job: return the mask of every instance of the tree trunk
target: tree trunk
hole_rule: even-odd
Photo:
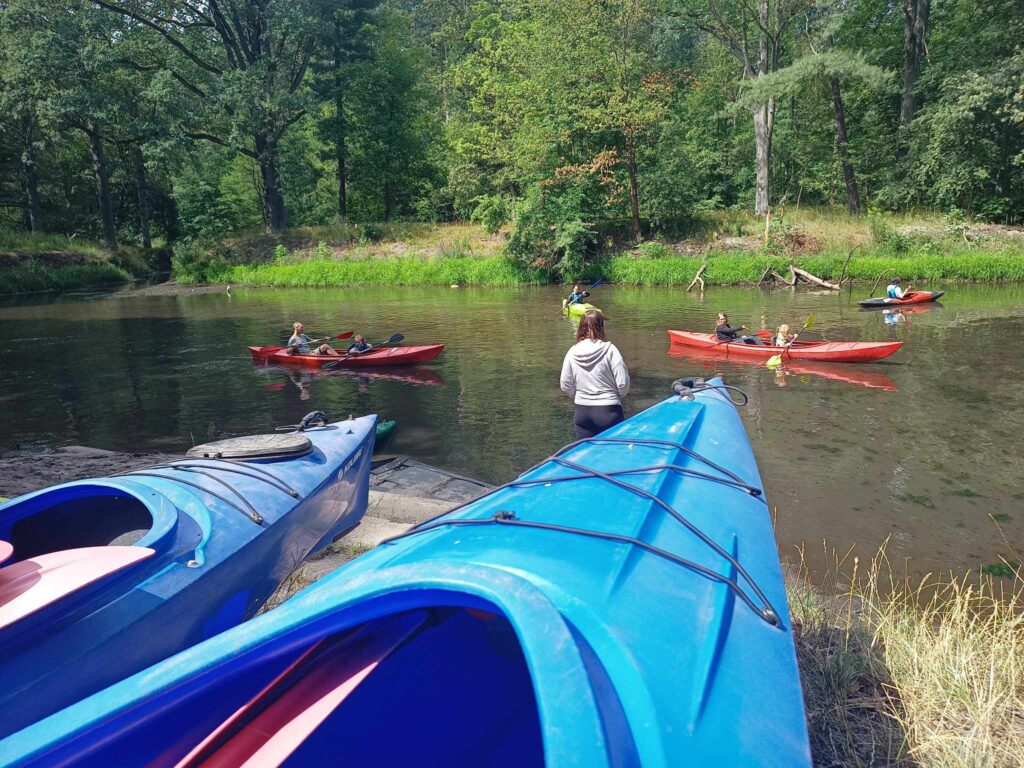
[[[278,166],[277,145],[262,134],[255,134],[254,141],[261,174],[263,203],[267,216],[268,227],[272,233],[282,233],[286,226],[286,212]]]
[[[337,124],[335,140],[335,145],[337,168],[338,196],[338,213],[340,218],[344,219],[347,215],[347,162],[346,129],[344,118],[344,97],[339,87],[335,99],[337,118]]]
[[[767,215],[769,208],[770,161],[772,137],[772,114],[773,103],[769,102],[753,112],[755,131],[756,155],[756,181],[755,214],[759,216]]]
[[[89,148],[96,185],[97,197],[101,217],[104,245],[111,250],[115,250],[117,246],[115,225],[112,202],[109,186],[109,175],[102,138],[90,120],[86,124],[86,131],[89,141]]]
[[[930,0],[904,0],[905,22],[904,72],[901,97],[900,126],[907,126],[912,121],[916,108],[916,104],[914,91],[917,78],[920,72],[922,62],[926,54],[926,36],[930,12]]]
[[[626,162],[629,181],[629,189],[630,205],[633,235],[636,242],[641,242],[643,238],[640,215],[638,197],[637,167],[635,147],[630,143],[627,148],[627,153]]]
[[[36,173],[35,156],[35,149],[30,140],[26,146],[21,158],[21,171],[24,191],[26,198],[26,217],[29,230],[33,233],[38,233],[42,231],[41,222],[40,205],[38,191],[38,181]]]
[[[846,187],[848,213],[855,215],[860,213],[860,201],[853,169],[849,161],[848,152],[848,139],[839,78],[834,76],[831,79],[831,87],[835,113],[836,129],[836,152],[841,164]]]
[[[141,149],[138,144],[134,144],[132,152],[137,192],[140,231],[143,247],[148,254],[152,248],[150,229],[150,213],[148,195],[148,188],[145,165]]]

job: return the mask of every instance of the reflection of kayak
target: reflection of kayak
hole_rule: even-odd
[[[811,762],[789,610],[770,515],[751,447],[736,409],[719,390],[702,389],[689,401],[674,397],[561,454],[571,467],[549,459],[514,482],[355,559],[258,619],[166,661],[10,738],[2,753],[13,762],[113,765],[126,755],[132,764],[316,766],[336,763],[341,751],[352,765],[536,766],[749,765],[806,768]]]
[[[384,347],[356,355],[308,355],[290,354],[285,347],[265,346],[248,346],[253,358],[279,364],[298,365],[318,368],[328,363],[337,363],[339,367],[354,367],[392,365],[405,365],[428,362],[436,357],[444,348],[443,344],[419,346]]]
[[[13,556],[0,570],[0,738],[251,617],[305,556],[332,543],[336,536],[356,526],[365,512],[376,417],[369,416],[296,433],[279,433],[227,440],[191,449],[187,458],[107,478],[76,481],[20,496],[0,506],[0,537],[13,547]],[[0,746],[0,764],[11,756]]]
[[[563,307],[562,313],[570,317],[575,318],[579,318],[589,310],[593,310],[599,312],[603,312],[600,308],[588,303],[580,303],[579,302]]]
[[[719,342],[713,334],[668,330],[671,343],[713,351],[722,354],[752,357],[764,360],[777,354],[781,355],[784,362],[788,360],[813,360],[833,362],[868,362],[885,358],[899,349],[903,342],[822,341],[796,342],[788,347],[748,344],[741,342]]]
[[[881,297],[864,299],[857,302],[860,306],[870,308],[876,308],[926,303],[935,301],[944,295],[945,291],[911,291],[904,298],[900,299]]]
[[[353,369],[340,368],[331,370],[315,369],[309,369],[301,374],[322,377],[368,378],[374,380],[403,382],[414,385],[431,386],[444,386],[445,381],[441,374],[431,368],[408,366],[396,366],[392,368],[382,366],[378,368],[364,367]],[[254,361],[254,368],[269,371],[282,371],[279,367],[268,367],[266,363]],[[275,385],[275,391],[284,387],[284,382],[280,382],[280,388]],[[272,366],[274,361],[269,361]]]
[[[846,364],[800,360],[784,360],[782,368],[787,372],[799,375],[810,375],[830,380],[840,381],[868,388],[894,392],[899,389],[889,376],[877,370],[865,370]],[[716,364],[724,362],[723,357],[708,350],[701,350],[672,344],[669,349],[669,356],[695,360],[702,363],[708,368],[714,368]],[[760,367],[764,367],[762,361],[751,357],[729,356],[727,362]]]
[[[886,309],[903,314],[914,314],[946,309],[942,303],[935,302],[933,303],[901,305],[896,305],[891,307],[881,306],[867,306],[858,308],[860,312],[870,313],[880,309]]]

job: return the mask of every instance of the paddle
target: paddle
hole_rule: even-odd
[[[808,329],[813,325],[814,319],[813,314],[809,314],[802,327],[786,347],[787,352],[789,348],[796,341],[802,331]],[[766,367],[771,368],[778,367],[782,362],[782,356],[785,352],[771,356],[765,363]]]
[[[336,360],[331,361],[322,366],[322,370],[332,370],[339,365],[345,360],[353,356],[357,356],[364,353],[358,353],[348,352]],[[374,349],[393,344],[399,343],[405,339],[404,335],[400,333],[395,333],[387,340],[378,344],[372,345]]]
[[[596,281],[579,296],[572,301],[566,300],[561,309],[560,308],[560,313],[565,312],[570,305],[577,303],[583,298],[589,297],[591,291],[603,282],[603,278]]]

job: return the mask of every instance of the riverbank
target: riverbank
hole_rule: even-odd
[[[884,216],[880,214],[856,218],[832,212],[804,211],[778,215],[768,223],[743,214],[721,212],[698,219],[684,238],[651,240],[624,252],[610,248],[591,254],[577,274],[565,275],[530,262],[511,258],[504,250],[505,235],[488,236],[475,226],[463,224],[393,228],[374,241],[353,235],[353,226],[303,228],[274,239],[266,235],[238,236],[216,246],[182,245],[175,254],[174,277],[183,284],[219,283],[283,287],[480,285],[505,286],[549,284],[567,278],[643,286],[688,286],[700,270],[706,286],[757,284],[769,269],[786,275],[791,264],[824,279],[873,283],[897,274],[907,281],[1024,281],[1024,229],[991,225],[962,223],[939,217]]]
[[[141,248],[122,247],[113,252],[107,250],[100,243],[57,235],[45,235],[0,231],[0,295],[87,288],[124,283],[152,273],[150,259]]]

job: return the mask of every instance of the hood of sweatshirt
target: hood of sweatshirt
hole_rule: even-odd
[[[570,351],[573,360],[579,367],[587,371],[593,370],[610,352],[611,342],[590,339],[586,339],[574,345]]]

